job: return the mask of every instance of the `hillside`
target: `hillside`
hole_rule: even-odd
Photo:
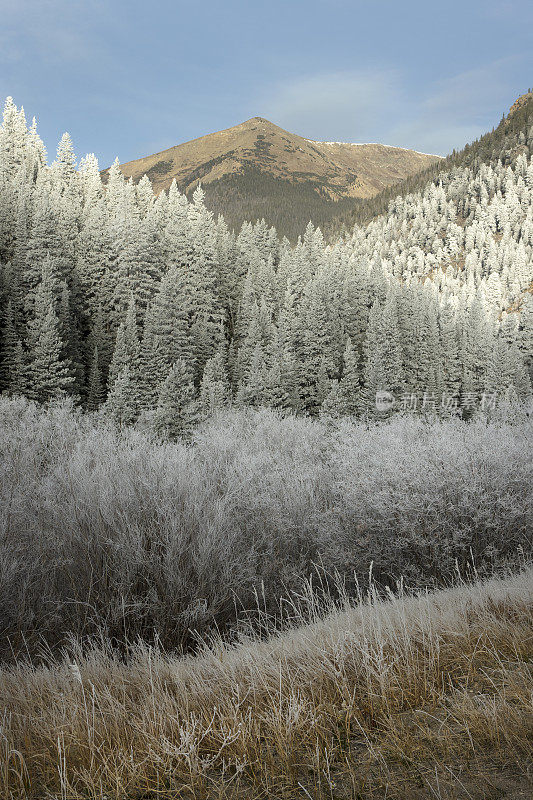
[[[0,207],[7,209],[0,237],[0,308],[6,328],[0,344],[0,388],[42,401],[66,391],[91,410],[104,407],[121,424],[143,418],[146,411],[158,411],[152,422],[161,436],[188,436],[198,413],[205,419],[227,405],[279,408],[306,415],[383,414],[375,404],[376,392],[385,387],[396,397],[399,411],[417,394],[420,412],[432,409],[421,401],[425,394],[439,397],[441,414],[454,410],[469,417],[485,395],[529,399],[533,374],[533,164],[528,156],[531,141],[527,101],[496,129],[457,157],[457,164],[420,191],[394,200],[387,212],[331,248],[312,224],[292,250],[262,223],[246,224],[236,236],[204,206],[202,189],[196,188],[191,202],[174,186],[155,197],[148,178],[135,184],[114,164],[104,192],[95,158],[85,160],[77,172],[70,138],[62,138],[56,161],[48,167],[38,138],[11,101],[5,107],[0,164],[8,180],[0,185]],[[53,376],[41,350],[52,341]]]
[[[507,116],[503,116],[498,126],[458,151],[454,151],[445,158],[432,163],[422,170],[404,179],[401,184],[386,187],[371,198],[363,198],[346,209],[339,208],[339,214],[328,228],[328,234],[333,240],[342,233],[350,230],[354,224],[363,225],[376,216],[386,213],[390,202],[393,198],[424,190],[427,184],[438,179],[439,175],[455,167],[472,167],[482,163],[494,165],[500,160],[505,165],[511,164],[518,155],[523,154],[528,158],[533,152],[533,92],[529,89],[513,103]]]
[[[514,113],[518,111],[530,102],[533,98],[533,90],[528,88],[528,92],[518,97],[514,104],[512,106],[509,112],[509,117],[511,117]]]
[[[245,219],[253,221],[262,217],[292,239],[302,232],[311,217],[316,224],[323,224],[343,210],[353,206],[352,198],[367,198],[434,163],[440,157],[380,144],[354,144],[334,142],[315,142],[289,132],[260,117],[255,117],[239,125],[189,141],[158,153],[120,165],[123,174],[137,183],[144,174],[149,177],[156,193],[169,188],[174,179],[180,190],[190,195],[200,181],[206,193],[206,204],[213,211],[223,213],[230,227],[239,227]]]
[[[4,748],[7,766],[0,774],[3,796],[23,800],[45,797],[90,797],[207,800],[262,800],[266,798],[311,798],[315,800],[423,800],[427,798],[486,800],[524,800],[532,794],[533,727],[531,711],[533,640],[533,573],[530,569],[517,576],[411,598],[399,596],[380,603],[376,598],[261,642],[245,641],[235,648],[215,642],[198,657],[182,660],[138,644],[126,664],[107,650],[74,651],[70,665],[67,660],[0,670],[0,696],[5,698]]]

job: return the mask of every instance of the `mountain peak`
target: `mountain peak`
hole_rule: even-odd
[[[525,105],[533,99],[533,89],[529,88],[527,92],[518,97],[517,99],[511,107],[508,116],[510,117]]]
[[[231,202],[239,211],[238,226],[245,218],[266,216],[278,225],[281,221],[271,215],[287,197],[293,217],[298,203],[302,208],[301,212],[306,224],[312,213],[316,220],[315,208],[325,208],[340,201],[347,202],[355,198],[371,197],[386,187],[420,171],[436,161],[436,157],[401,148],[372,144],[353,145],[341,143],[316,142],[290,132],[262,117],[256,116],[234,126],[175,146],[164,151],[120,165],[123,174],[137,182],[144,174],[149,177],[155,192],[168,189],[174,179],[180,190],[189,193],[201,182],[208,201],[215,194],[220,198],[219,209],[228,220]],[[265,210],[252,210],[252,204],[257,205],[259,197],[264,204]]]
[[[248,130],[252,130],[259,127],[262,129],[267,129],[273,131],[282,131],[284,130],[274,123],[265,118],[259,116],[255,116],[245,121],[235,128],[243,128]]]

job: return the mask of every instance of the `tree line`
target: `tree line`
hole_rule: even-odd
[[[123,425],[142,419],[162,435],[174,438],[187,433],[195,423],[230,405],[274,408],[305,415],[388,415],[396,410],[473,413],[486,395],[530,397],[533,353],[533,162],[523,150],[509,163],[491,158],[452,168],[414,193],[391,199],[386,213],[329,245],[311,222],[294,247],[263,221],[244,224],[236,235],[207,209],[200,186],[189,201],[175,186],[155,197],[147,176],[136,184],[124,177],[116,160],[104,186],[94,154],[77,163],[70,137],[65,133],[50,166],[34,122],[28,127],[24,113],[8,97],[0,130],[0,388],[9,395],[22,394],[41,403],[64,393],[90,411],[102,409]],[[391,395],[395,403],[383,410],[375,405],[380,391]]]

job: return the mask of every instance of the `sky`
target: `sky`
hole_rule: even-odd
[[[449,0],[442,2],[411,0],[163,0],[0,0],[0,99],[12,96],[17,106],[23,106],[29,121],[34,115],[51,159],[63,131],[71,133],[78,156],[95,152],[103,169],[117,157],[122,163],[259,116],[312,140],[383,143],[444,155],[494,127],[518,96],[533,85],[533,3],[529,0]]]

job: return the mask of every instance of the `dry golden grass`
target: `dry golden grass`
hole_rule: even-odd
[[[409,598],[399,596],[382,602],[374,598],[261,641],[245,640],[234,646],[212,643],[196,656],[178,660],[139,646],[124,665],[110,652],[95,648],[69,662],[44,666],[17,665],[0,671],[0,693],[2,706],[0,792],[5,798],[258,798],[450,798],[528,798],[533,797],[533,568],[519,575]]]

